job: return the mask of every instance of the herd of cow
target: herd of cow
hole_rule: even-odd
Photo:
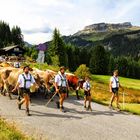
[[[12,90],[15,86],[17,82],[19,74],[23,73],[23,69],[21,68],[15,68],[11,66],[8,64],[1,64],[0,67],[0,90],[1,94],[6,95],[6,94],[9,95],[10,99],[12,98]],[[31,68],[30,72],[34,78],[38,86],[37,87],[39,88],[35,88],[34,86],[34,90],[31,90],[31,92],[36,93],[43,93],[41,94],[45,96],[43,97],[49,96],[48,93],[48,92],[53,84],[55,75],[57,74],[57,72],[50,70],[47,69],[46,71],[40,70],[36,68]],[[69,73],[66,73],[66,76],[70,89],[75,90],[76,92],[77,99],[79,99],[78,92],[79,88],[82,88],[82,85],[84,81],[79,80],[79,78],[73,74]],[[17,93],[13,93],[16,94],[19,92],[17,90]]]

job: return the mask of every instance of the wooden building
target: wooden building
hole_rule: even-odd
[[[13,45],[15,46],[11,46],[5,47],[1,49],[0,50],[0,55],[11,56],[23,56],[24,52],[25,54],[25,49],[22,47],[18,45]]]

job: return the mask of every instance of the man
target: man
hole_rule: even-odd
[[[65,73],[65,67],[61,67],[59,72],[58,73],[55,78],[55,87],[56,91],[59,95],[59,106],[60,104],[59,108],[60,106],[60,111],[65,112],[63,105],[65,98],[66,100],[67,95],[67,91],[69,87],[68,84]]]
[[[14,61],[14,67],[16,68],[20,68],[20,62],[16,61],[15,63]]]
[[[120,84],[118,76],[118,70],[115,70],[113,73],[113,75],[110,79],[110,84],[109,85],[110,91],[112,94],[112,96],[110,101],[109,108],[112,109],[112,104],[115,98],[116,98],[116,101],[117,109],[120,110],[119,101],[119,96],[118,92],[120,87],[123,89],[121,85]]]
[[[89,82],[89,78],[87,76],[85,79],[85,83],[84,81],[83,86],[85,96],[84,99],[85,99],[84,102],[84,108],[88,110],[92,111],[91,104],[91,95],[90,91],[91,87]],[[86,104],[87,100],[89,102],[88,107],[87,109]]]
[[[30,92],[30,88],[32,84],[35,84],[36,85],[35,81],[33,77],[29,72],[30,69],[29,66],[25,66],[23,69],[24,73],[19,75],[17,83],[15,87],[12,91],[13,92],[17,90],[15,89],[19,89],[19,91],[20,95],[24,98],[20,101],[20,99],[18,103],[18,108],[21,109],[21,105],[25,102],[26,110],[26,114],[27,116],[31,115],[29,113],[29,109],[30,95],[29,96]]]

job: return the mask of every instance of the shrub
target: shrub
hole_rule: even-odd
[[[82,79],[86,77],[90,77],[90,74],[88,66],[87,68],[86,65],[83,64],[79,66],[76,71],[75,74],[76,75],[80,78],[82,78]]]

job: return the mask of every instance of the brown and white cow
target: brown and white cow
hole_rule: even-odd
[[[11,92],[12,90],[16,85],[19,75],[23,73],[23,69],[19,68],[8,67],[0,69],[0,82],[1,88],[3,91],[3,93],[9,93],[9,97],[11,98]],[[39,83],[39,76],[38,78],[37,74],[34,74],[33,76],[38,83]]]

